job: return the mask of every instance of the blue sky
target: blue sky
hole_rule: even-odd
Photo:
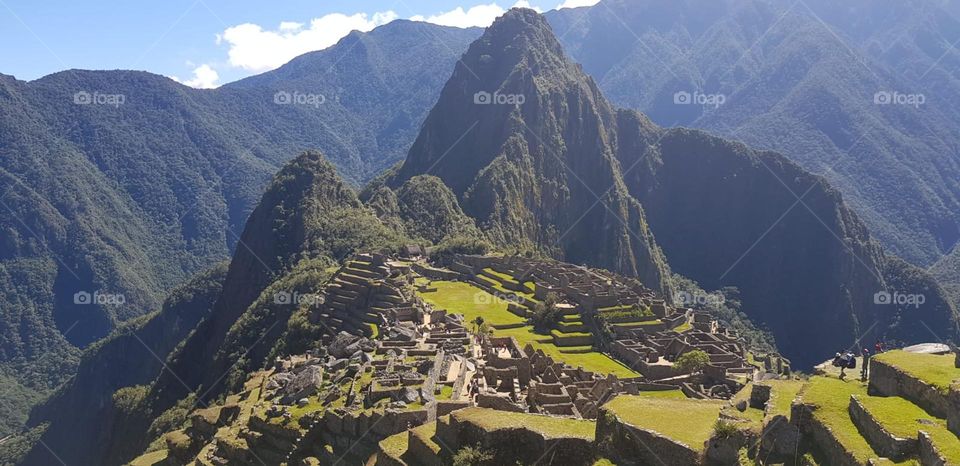
[[[83,1],[79,0],[0,0],[0,72],[25,80],[32,80],[63,69],[137,69],[170,76],[195,87],[212,87],[272,69],[304,52],[325,48],[353,29],[367,30],[396,18],[407,18],[454,26],[485,26],[506,9],[517,4],[541,10],[595,4],[597,0],[344,0],[282,0],[266,1],[244,0]]]

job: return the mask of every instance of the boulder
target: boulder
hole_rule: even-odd
[[[361,338],[361,337],[345,332],[340,332],[328,346],[328,353],[335,358],[340,359],[348,357],[360,349],[358,342]],[[355,346],[352,349],[351,346]]]
[[[310,366],[292,379],[291,379],[283,389],[282,392],[285,396],[285,398],[291,401],[309,397],[316,394],[322,383],[323,370],[318,366]]]
[[[400,400],[401,400],[407,403],[413,403],[419,401],[420,397],[419,392],[415,389],[409,387],[405,387],[400,394]]]

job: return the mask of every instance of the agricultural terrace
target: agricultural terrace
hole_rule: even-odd
[[[639,373],[604,354],[593,350],[591,346],[560,347],[555,345],[553,336],[535,333],[532,326],[526,324],[526,320],[507,310],[507,301],[496,297],[473,285],[464,282],[434,281],[431,285],[436,291],[420,292],[421,297],[436,308],[463,315],[468,326],[477,317],[481,317],[491,326],[494,336],[506,337],[513,336],[523,348],[529,343],[536,349],[541,349],[545,354],[558,361],[562,361],[573,367],[582,366],[585,370],[628,378],[639,377]]]

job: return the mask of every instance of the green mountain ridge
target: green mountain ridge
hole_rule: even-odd
[[[569,54],[583,66],[613,103],[644,112],[662,126],[693,126],[786,155],[809,171],[823,175],[839,190],[886,248],[918,265],[929,266],[952,248],[960,236],[960,191],[955,124],[960,93],[957,77],[960,54],[950,46],[960,37],[960,22],[931,0],[832,3],[819,0],[800,4],[784,0],[746,0],[657,2],[646,0],[607,0],[590,9],[552,11],[547,14]],[[676,94],[725,97],[720,106],[675,103]],[[895,94],[925,96],[923,105],[877,104],[876,99]]]
[[[271,175],[293,155],[307,149],[321,148],[353,184],[363,182],[402,158],[458,54],[447,47],[464,48],[480,31],[450,28],[400,20],[368,33],[353,33],[328,50],[309,53],[274,71],[213,90],[196,90],[147,72],[67,70],[30,82],[0,75],[0,271],[0,377],[11,390],[3,390],[0,405],[12,403],[13,415],[0,421],[0,435],[15,431],[26,417],[23,402],[4,399],[7,394],[36,392],[40,397],[64,381],[75,370],[79,349],[105,336],[120,323],[159,307],[166,293],[196,273],[228,257]],[[122,305],[76,305],[72,299],[77,292],[122,295]],[[277,104],[277,95],[323,95],[323,105]],[[83,104],[83,97],[123,95],[122,105]]]

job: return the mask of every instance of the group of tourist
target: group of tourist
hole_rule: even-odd
[[[856,368],[856,355],[851,351],[843,351],[836,353],[832,363],[833,366],[840,368],[840,373],[839,378],[842,380],[846,378],[845,369],[852,369]],[[871,351],[865,347],[862,350],[862,360],[860,376],[862,381],[866,381],[869,373],[869,364],[871,356]],[[876,340],[873,354],[879,354],[885,352],[884,343],[880,340]]]

